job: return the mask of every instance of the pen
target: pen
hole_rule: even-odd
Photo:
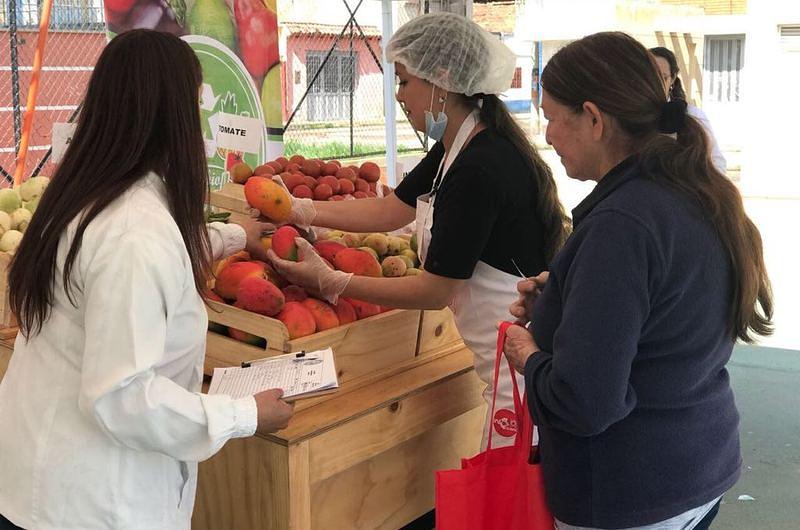
[[[511,258],[511,261],[514,266],[519,274],[521,278],[525,279],[526,280],[528,279],[526,275],[522,272],[520,268],[514,260],[515,259]]]

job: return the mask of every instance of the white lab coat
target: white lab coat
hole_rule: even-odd
[[[706,132],[710,146],[712,162],[718,171],[725,175],[727,170],[727,162],[716,139],[712,126],[706,114],[699,108],[690,104],[687,107],[687,113],[698,121],[702,125]]]
[[[195,493],[197,462],[211,457],[228,439],[253,435],[257,425],[256,403],[252,397],[235,400],[223,395],[200,394],[207,322],[204,304],[195,289],[189,257],[179,231],[168,210],[164,186],[159,177],[151,173],[89,223],[72,272],[75,307],[68,300],[62,284],[63,263],[77,224],[73,222],[60,240],[52,312],[41,332],[27,341],[19,335],[8,370],[0,386],[0,514],[27,530],[75,529],[189,530]],[[215,254],[233,253],[245,246],[242,228],[216,224],[209,229]]]

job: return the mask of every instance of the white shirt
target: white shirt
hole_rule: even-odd
[[[625,530],[691,530],[697,526],[723,497],[721,496],[699,507],[690,510],[666,520],[648,525],[635,527],[626,528]],[[556,519],[555,522],[555,530],[603,530],[596,528],[574,526],[564,523]]]
[[[0,513],[17,525],[30,530],[72,529],[79,530],[110,529],[189,530],[195,493],[197,462],[211,457],[228,439],[253,435],[257,425],[256,403],[252,397],[234,400],[227,396],[200,394],[208,315],[195,288],[190,261],[180,233],[168,209],[163,182],[155,175],[148,175],[89,223],[72,272],[74,307],[67,298],[62,284],[63,264],[78,221],[73,222],[59,242],[52,311],[41,332],[27,341],[19,335],[7,372],[0,386]],[[216,255],[239,250],[245,245],[242,228],[216,224],[209,229]]]
[[[698,121],[706,131],[711,151],[711,156],[713,164],[724,176],[727,170],[727,162],[720,148],[707,115],[699,108],[690,104],[687,107],[687,113]]]

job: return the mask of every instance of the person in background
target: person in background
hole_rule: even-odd
[[[652,54],[626,33],[597,33],[569,44],[553,56],[542,74],[543,110],[548,122],[546,136],[571,178],[598,182],[592,192],[573,210],[574,232],[551,264],[549,275],[536,278],[541,289],[528,315],[521,299],[511,307],[512,315],[530,321],[529,327],[511,326],[505,344],[505,355],[525,377],[528,405],[541,437],[539,446],[548,502],[559,530],[627,528],[639,530],[706,529],[717,512],[722,496],[740,476],[739,418],[726,366],[736,340],[749,341],[772,332],[772,296],[759,231],[747,216],[738,190],[712,163],[703,126],[688,113],[684,100],[667,99]]]
[[[328,203],[294,198],[291,223],[305,227],[312,225],[354,232],[393,231],[416,221],[418,249],[423,268],[421,275],[392,278],[356,276],[328,268],[303,240],[298,240],[303,261],[294,263],[271,256],[277,270],[294,283],[307,286],[334,303],[340,295],[395,308],[438,309],[451,306],[460,335],[474,354],[476,372],[487,385],[484,397],[490,400],[496,345],[495,321],[503,319],[509,305],[515,298],[520,269],[530,276],[542,272],[567,235],[566,219],[551,172],[497,95],[511,86],[516,57],[503,43],[467,18],[449,12],[419,16],[400,27],[386,47],[387,59],[395,63],[399,85],[396,96],[413,126],[437,142],[430,151],[388,197]],[[497,424],[487,416],[484,443],[490,426],[495,425],[496,446],[514,442],[513,429],[503,428],[509,409],[513,412],[512,379],[502,378],[498,389]]]
[[[727,162],[720,148],[708,118],[702,110],[688,102],[681,80],[678,76],[680,71],[674,53],[665,47],[654,47],[649,50],[655,57],[657,65],[669,99],[678,99],[687,101],[688,114],[697,120],[703,127],[707,136],[710,147],[712,160],[716,168],[724,175],[727,170]]]
[[[259,224],[241,227],[204,224],[204,202],[209,186],[200,119],[199,97],[202,75],[199,62],[189,45],[171,34],[136,29],[115,37],[104,49],[93,71],[74,136],[44,195],[12,262],[9,274],[11,306],[21,325],[9,366],[0,388],[0,529],[138,529],[189,530],[195,494],[197,463],[214,455],[229,439],[285,428],[294,410],[275,389],[241,399],[201,393],[207,321],[204,299],[212,249],[216,257],[242,249],[246,240],[258,241]]]

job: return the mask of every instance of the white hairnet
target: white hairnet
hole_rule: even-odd
[[[498,94],[510,88],[515,67],[515,54],[497,38],[467,18],[453,13],[440,12],[420,16],[402,25],[390,40],[386,48],[386,61],[402,63],[410,73],[448,91],[470,96],[478,93]]]

